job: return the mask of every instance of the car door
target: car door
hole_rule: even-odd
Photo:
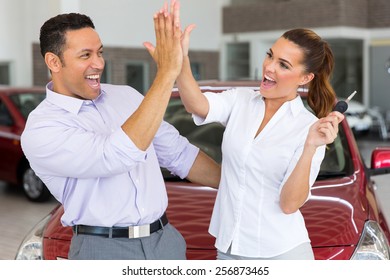
[[[0,180],[9,182],[16,183],[16,165],[20,158],[20,136],[16,133],[15,128],[16,123],[11,113],[4,100],[4,98],[0,96]]]

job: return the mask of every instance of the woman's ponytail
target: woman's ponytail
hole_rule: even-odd
[[[330,80],[334,67],[334,57],[331,49],[328,43],[311,30],[307,29],[294,29],[284,33],[283,37],[291,41],[297,45],[303,50],[304,54],[303,64],[305,65],[306,73],[314,73],[314,79],[309,83],[308,90],[308,103],[318,118],[326,116],[331,111],[335,104],[336,96],[335,92],[330,82]]]

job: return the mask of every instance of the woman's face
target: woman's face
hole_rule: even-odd
[[[299,46],[292,42],[282,37],[281,36],[274,44],[267,53],[263,63],[263,75],[260,87],[261,94],[267,99],[277,99],[283,102],[294,99],[297,95],[297,90],[299,86],[308,83],[314,76],[314,74],[305,72],[305,69],[303,63],[303,52]]]

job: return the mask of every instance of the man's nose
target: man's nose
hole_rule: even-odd
[[[103,69],[105,64],[104,58],[101,56],[96,55],[93,60],[92,67],[98,69]]]

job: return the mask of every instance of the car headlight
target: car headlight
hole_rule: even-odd
[[[15,259],[18,260],[43,260],[43,232],[47,223],[51,216],[52,215],[48,215],[38,223],[34,227],[26,236],[22,242],[17,252]]]
[[[369,221],[365,223],[363,232],[361,238],[353,255],[351,259],[354,260],[390,260],[390,250],[388,241],[383,231],[377,222],[373,221]]]

